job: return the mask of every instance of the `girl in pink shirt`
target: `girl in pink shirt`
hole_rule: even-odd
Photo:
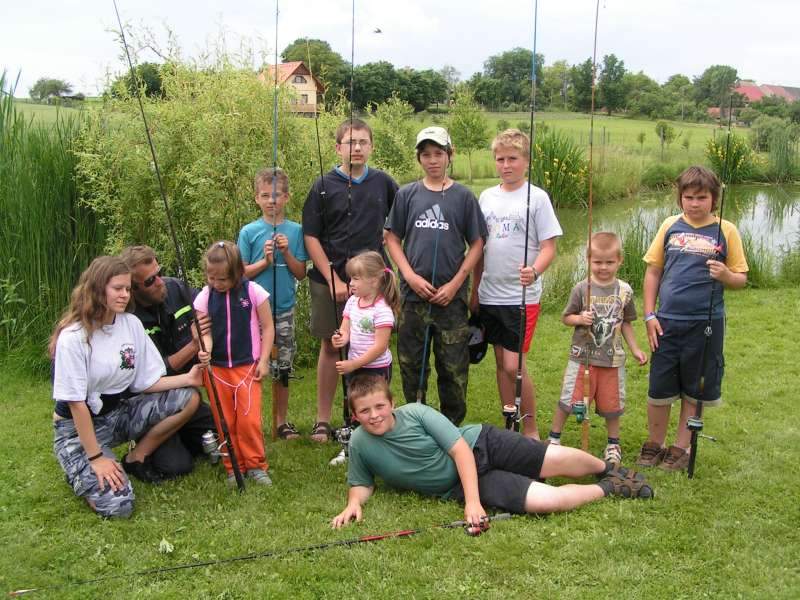
[[[259,485],[271,485],[264,448],[261,412],[261,379],[269,374],[269,359],[274,337],[274,328],[266,289],[244,277],[244,267],[237,245],[228,241],[215,242],[205,253],[204,264],[208,285],[201,290],[194,302],[194,307],[199,315],[208,315],[211,320],[210,332],[204,336],[206,351],[197,353],[201,363],[212,363],[214,380],[240,468]],[[218,414],[206,372],[205,381],[220,438],[222,437]],[[228,457],[224,455],[224,462],[230,484],[234,482],[232,465]]]
[[[348,359],[337,361],[336,366],[338,373],[348,375],[358,373],[378,375],[390,381],[392,358],[389,343],[399,305],[399,290],[393,271],[386,266],[381,255],[374,251],[368,251],[351,258],[345,267],[350,280],[350,297],[345,305],[341,327],[331,338],[334,348],[343,348],[349,343]]]

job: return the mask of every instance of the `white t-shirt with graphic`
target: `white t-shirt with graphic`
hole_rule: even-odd
[[[479,288],[479,303],[490,305],[517,305],[521,302],[522,290],[519,280],[519,267],[523,263],[525,247],[526,210],[528,187],[524,185],[511,192],[505,191],[498,185],[484,191],[479,198],[480,207],[486,221],[489,233],[484,249],[484,268]],[[528,265],[532,265],[540,251],[542,241],[563,235],[547,192],[530,184],[530,202],[528,230]],[[542,291],[542,277],[526,290],[526,303],[539,303]]]
[[[350,319],[350,337],[348,358],[352,360],[358,358],[367,352],[375,343],[375,333],[378,328],[386,327],[393,328],[395,320],[393,312],[382,296],[378,296],[373,303],[361,307],[358,296],[350,296],[343,311],[343,318]],[[379,368],[389,366],[392,362],[391,351],[387,348],[385,352],[362,368]]]
[[[86,333],[80,324],[70,325],[60,332],[56,345],[53,387],[53,398],[57,401],[86,401],[92,413],[97,414],[102,408],[101,394],[112,394],[121,392],[129,388],[134,392],[140,392],[152,386],[166,371],[163,359],[152,341],[146,333],[140,320],[130,312],[115,315],[114,322],[95,331],[87,344]]]

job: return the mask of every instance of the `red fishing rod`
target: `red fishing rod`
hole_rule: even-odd
[[[338,547],[350,547],[362,544],[400,538],[407,538],[418,534],[441,529],[454,529],[463,528],[466,534],[475,537],[487,531],[491,522],[511,519],[513,515],[505,512],[491,516],[485,516],[479,526],[473,526],[462,520],[432,526],[367,535],[347,539],[282,549],[271,550],[218,559],[181,564],[165,567],[160,567],[125,573],[106,575],[100,577],[47,586],[14,590],[8,593],[8,597],[18,597],[35,592],[60,590],[66,588],[101,583],[114,580],[165,574],[186,570],[261,559],[281,557],[292,554],[301,554],[326,550]]]
[[[169,230],[175,250],[179,276],[186,289],[190,288],[182,252],[178,241],[157,159],[156,153],[146,116],[134,66],[130,53],[116,0],[112,0],[120,30],[120,34],[130,70],[131,83],[134,88],[150,151]],[[206,367],[212,393],[212,399],[217,410],[220,427],[223,437],[223,445],[227,447],[228,456],[231,462],[235,479],[239,491],[243,492],[245,488],[244,478],[238,463],[234,446],[232,442],[227,424],[214,380],[213,370],[210,364]],[[191,302],[188,303],[200,347],[204,353],[206,350],[200,325]]]

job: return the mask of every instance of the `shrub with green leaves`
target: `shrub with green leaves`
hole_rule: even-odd
[[[376,106],[373,113],[370,123],[374,136],[374,149],[370,159],[371,164],[392,174],[396,179],[405,180],[412,178],[416,168],[414,145],[417,127],[413,119],[414,113],[413,107],[394,94],[389,100]]]
[[[731,132],[717,139],[711,138],[706,143],[705,155],[712,168],[725,183],[736,183],[746,180],[758,159],[743,136]],[[728,152],[731,157],[728,159]]]
[[[583,149],[569,137],[556,131],[537,136],[533,152],[532,173],[532,183],[547,191],[555,207],[585,205],[587,201],[587,164]]]

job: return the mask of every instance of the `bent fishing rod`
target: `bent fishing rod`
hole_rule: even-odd
[[[596,1],[592,66],[589,144],[588,169],[587,239],[586,266],[586,298],[585,302],[586,310],[592,312],[591,289],[591,263],[592,255],[591,242],[593,226],[592,220],[593,198],[593,141],[596,92],[597,42],[600,0]],[[592,325],[589,325],[586,332],[585,357],[583,373],[583,397],[581,402],[574,405],[573,410],[576,416],[576,420],[581,424],[581,448],[585,451],[589,451],[590,413],[590,406],[591,402],[590,391],[591,382],[590,373],[590,360],[593,341]]]
[[[711,281],[706,327],[704,329],[704,339],[701,363],[701,371],[694,414],[687,419],[687,427],[691,433],[689,462],[687,468],[687,475],[690,480],[694,477],[695,466],[698,449],[698,441],[701,436],[716,442],[713,437],[702,434],[703,426],[703,397],[705,390],[705,382],[711,338],[713,334],[712,318],[714,305],[714,293],[717,282],[713,277]],[[730,144],[732,120],[732,108],[733,96],[731,95],[729,101],[729,108],[725,156],[723,167],[721,191],[720,190],[719,220],[713,256],[715,261],[719,258],[720,244],[722,233],[722,221],[727,184],[730,177]]]
[[[503,414],[506,419],[506,429],[511,429],[516,432],[520,432],[520,423],[523,419],[536,415],[521,414],[521,407],[523,380],[524,341],[527,325],[526,285],[521,285],[521,299],[519,307],[519,321],[518,333],[519,337],[517,369],[515,380],[515,397],[513,406],[503,405]],[[536,73],[536,59],[538,16],[538,0],[535,0],[534,5],[533,52],[531,74],[531,103],[529,133],[529,149],[527,187],[526,202],[523,267],[527,267],[528,262],[532,165],[532,159],[535,148],[536,128],[535,124],[537,80]],[[534,284],[539,277],[534,269]]]
[[[190,288],[182,252],[178,241],[161,174],[154,145],[147,120],[141,96],[141,89],[137,83],[137,78],[116,0],[112,0],[117,20],[120,30],[120,34],[129,67],[132,87],[134,88],[149,147],[170,234],[175,250],[180,279],[186,289]],[[217,390],[211,365],[206,367],[214,404],[216,408],[223,437],[222,445],[226,446],[228,455],[231,462],[238,490],[243,493],[245,487],[244,478],[241,471]],[[188,302],[200,349],[206,353],[206,349],[200,325],[195,312],[192,302]]]
[[[442,529],[454,529],[463,528],[466,534],[476,537],[487,531],[489,522],[508,520],[514,516],[509,513],[502,513],[485,517],[477,527],[461,520],[425,527],[374,534],[341,540],[259,552],[217,559],[154,568],[131,572],[107,575],[78,581],[39,587],[20,589],[8,592],[8,597],[18,597],[36,592],[51,591],[100,583],[115,580],[166,574],[174,572],[241,562],[328,550],[339,547],[351,547],[362,544],[401,538],[406,538],[419,534]]]

